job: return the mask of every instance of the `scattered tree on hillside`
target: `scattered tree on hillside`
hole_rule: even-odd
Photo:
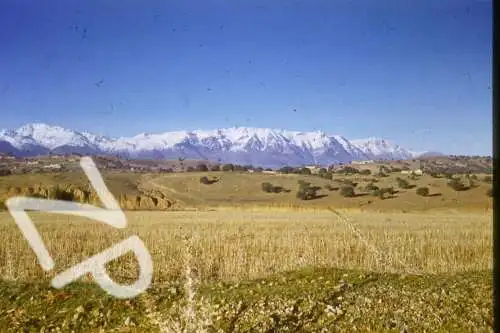
[[[320,168],[318,172],[318,175],[321,177],[325,177],[325,176],[328,172],[326,168]]]
[[[263,191],[269,193],[274,192],[274,187],[271,183],[267,182],[265,182],[261,184],[261,187]]]
[[[233,171],[247,171],[247,170],[244,166],[236,164],[234,164],[233,169]]]
[[[286,174],[293,173],[295,172],[295,169],[293,167],[287,166],[285,166],[283,167],[279,169],[278,168],[278,172]]]
[[[397,177],[396,180],[398,184],[399,187],[403,189],[408,189],[412,187],[407,180],[403,179],[399,177]]]
[[[424,196],[424,197],[429,195],[429,191],[430,192],[428,187],[419,187],[418,189],[417,187],[416,194],[420,196]]]
[[[202,176],[204,177],[200,177],[200,183],[207,185],[210,185],[219,181],[217,180],[219,179],[215,178],[210,179],[206,176]]]
[[[317,198],[317,191],[321,188],[317,186],[311,186],[311,184],[302,180],[298,180],[299,187],[298,191],[296,195],[298,199],[305,200],[311,200]]]
[[[196,166],[195,170],[199,172],[204,172],[208,171],[208,168],[206,164],[202,163],[201,163]]]
[[[300,169],[300,174],[309,175],[311,175],[311,170],[308,168],[304,167]]]
[[[262,190],[267,193],[275,193],[288,192],[281,186],[275,186],[268,182],[265,182],[261,184],[261,186]]]
[[[355,191],[353,186],[344,186],[340,188],[340,192],[339,193],[344,197],[354,197],[356,196]]]
[[[234,169],[235,169],[233,164],[229,163],[230,164],[226,164],[222,166],[222,171],[234,171]]]
[[[468,187],[459,180],[457,179],[452,179],[446,184],[454,190],[457,191],[465,191],[469,189],[469,187]]]
[[[340,169],[335,173],[349,175],[354,174],[358,174],[359,172],[359,170],[353,167],[349,166],[344,166],[344,167]]]
[[[394,189],[391,187],[387,187],[389,188],[381,188],[372,192],[372,195],[377,196],[382,200],[393,197],[393,196],[395,193]]]

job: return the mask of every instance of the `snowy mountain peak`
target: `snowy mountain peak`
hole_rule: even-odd
[[[22,126],[15,130],[0,130],[0,143],[3,141],[8,143],[0,146],[15,149],[14,153],[19,155],[36,154],[45,154],[49,152],[66,153],[77,152],[83,154],[114,154],[136,158],[146,158],[165,159],[182,157],[220,161],[226,163],[251,164],[272,167],[288,165],[347,163],[354,160],[375,159],[402,159],[413,158],[415,154],[383,138],[375,137],[358,140],[349,140],[340,135],[330,135],[323,131],[304,132],[265,128],[239,127],[223,128],[212,130],[175,131],[160,133],[150,133],[144,132],[131,137],[110,138],[83,131],[81,132],[41,123],[34,123]]]

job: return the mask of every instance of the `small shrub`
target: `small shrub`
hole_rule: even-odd
[[[294,168],[289,166],[285,166],[283,167],[279,169],[278,168],[278,172],[286,174],[291,173],[295,172],[294,171]]]
[[[217,182],[219,180],[217,179],[209,179],[208,177],[204,176],[202,177],[200,177],[200,183],[207,185],[210,185]]]
[[[233,169],[233,171],[247,171],[244,166],[236,164],[234,164]]]
[[[311,170],[308,168],[304,167],[300,169],[299,173],[302,174],[307,175],[311,175]]]
[[[408,181],[399,177],[397,177],[396,180],[397,182],[399,187],[403,189],[407,189],[411,188],[411,186]]]
[[[210,167],[210,171],[220,171],[221,169],[219,165],[214,165]]]
[[[491,188],[489,188],[486,193],[488,197],[493,197],[493,189]]]
[[[326,168],[320,168],[318,172],[318,174],[320,177],[324,177],[327,173],[328,172]]]
[[[261,186],[262,190],[267,193],[275,193],[288,192],[281,186],[275,186],[268,182],[265,182],[261,184]]]
[[[208,168],[206,164],[201,163],[196,166],[195,170],[199,172],[204,172],[208,171]]]
[[[416,194],[420,196],[424,196],[424,197],[429,195],[429,191],[430,192],[428,187],[419,187],[418,189],[417,187]]]
[[[344,186],[340,188],[340,192],[338,193],[344,197],[355,197],[355,193],[354,188],[353,186]]]
[[[264,192],[270,193],[274,192],[274,187],[271,183],[267,182],[265,182],[261,184],[261,187]]]
[[[375,190],[373,193],[374,196],[378,196],[381,200],[392,197],[395,192],[393,188],[391,187],[387,187],[389,188],[380,188],[379,190]]]
[[[309,200],[317,198],[317,191],[321,188],[317,186],[311,186],[309,182],[306,182],[302,180],[298,180],[299,188],[296,195],[298,199],[305,200]]]
[[[314,187],[307,187],[309,188],[302,189],[297,192],[297,197],[301,199],[302,200],[311,200],[316,198],[317,196],[317,192],[316,194],[317,189]]]
[[[483,179],[484,182],[488,183],[492,183],[492,177],[490,176],[485,176]]]
[[[281,186],[273,186],[273,192],[276,193],[280,193],[285,191],[285,189]]]
[[[333,172],[329,171],[327,171],[322,177],[326,179],[331,180],[333,179]]]
[[[341,174],[349,175],[350,174],[358,174],[359,172],[359,170],[353,167],[349,166],[345,166],[337,171],[336,173]]]
[[[223,170],[221,171],[234,171],[235,168],[233,164],[227,164],[223,165],[221,169]]]
[[[372,171],[371,173],[371,170],[367,169],[364,169],[359,172],[361,175],[371,175]]]
[[[454,190],[457,191],[464,191],[469,189],[470,188],[464,185],[460,180],[456,179],[452,179],[446,184],[449,186]]]

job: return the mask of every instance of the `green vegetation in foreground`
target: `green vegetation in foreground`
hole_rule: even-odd
[[[47,283],[32,284],[9,282],[0,282],[0,332],[199,332],[199,327],[204,323],[207,332],[319,332],[384,331],[403,332],[490,332],[492,317],[492,277],[490,271],[464,273],[453,275],[435,275],[411,276],[367,273],[333,269],[306,269],[301,271],[279,274],[265,279],[236,283],[220,283],[201,286],[194,296],[191,305],[182,285],[177,283],[154,288],[136,298],[129,300],[118,300],[107,295],[94,284],[75,283],[61,290],[51,289]],[[189,308],[194,310],[190,316]]]

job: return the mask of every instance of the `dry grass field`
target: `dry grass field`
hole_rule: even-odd
[[[308,266],[356,269],[386,273],[451,273],[478,270],[491,269],[492,259],[491,215],[478,213],[392,213],[340,212],[346,222],[330,211],[302,211],[296,212],[278,209],[262,209],[253,211],[228,210],[208,212],[128,212],[129,227],[124,231],[116,229],[80,218],[54,214],[30,213],[55,260],[61,268],[68,267],[114,244],[128,235],[137,234],[143,239],[152,254],[155,265],[155,282],[162,283],[178,278],[183,274],[182,260],[185,238],[190,238],[194,265],[202,282],[223,281],[234,281],[259,278],[273,273],[293,270]],[[7,213],[2,213],[1,220],[0,274],[7,279],[28,280],[43,279],[45,274],[38,265],[34,254]],[[128,265],[116,265],[121,268],[117,276],[135,278],[135,271]]]
[[[0,273],[4,281],[0,290],[0,328],[4,331],[26,327],[37,330],[100,332],[105,325],[107,331],[134,332],[154,331],[169,332],[292,332],[369,331],[491,331],[491,273],[492,260],[491,213],[447,211],[398,213],[393,211],[380,213],[349,209],[330,211],[324,210],[265,208],[248,209],[221,208],[203,212],[127,212],[129,226],[124,232],[79,218],[30,212],[55,261],[58,272],[112,245],[131,234],[138,234],[145,242],[152,255],[154,264],[154,283],[149,292],[131,301],[118,301],[106,296],[91,284],[75,284],[60,291],[48,288],[52,273],[45,274],[37,263],[35,256],[7,213],[0,216]],[[117,281],[135,280],[137,271],[134,259],[126,256],[110,264],[109,271]],[[28,308],[23,304],[34,297],[38,301]],[[44,314],[45,320],[35,319]]]
[[[492,201],[486,194],[487,189],[491,188],[491,184],[480,181],[476,182],[477,187],[469,190],[456,192],[447,185],[447,178],[435,178],[425,175],[416,180],[409,180],[410,184],[420,187],[425,186],[429,188],[431,196],[426,197],[418,196],[415,189],[398,189],[396,177],[408,178],[400,173],[392,173],[387,177],[379,178],[369,175],[335,175],[333,181],[311,175],[281,174],[262,174],[239,172],[192,172],[161,175],[144,175],[140,181],[141,185],[147,188],[161,189],[169,197],[178,201],[186,207],[251,207],[256,207],[325,208],[331,206],[338,208],[358,208],[374,211],[417,211],[441,209],[454,209],[464,211],[484,211],[492,208]],[[301,201],[295,197],[298,185],[298,180],[304,180],[322,188],[318,193],[321,197],[314,200]],[[378,187],[388,187],[392,186],[399,191],[392,199],[381,200],[368,194],[364,189],[366,185],[375,180]],[[357,182],[355,190],[358,196],[353,198],[344,198],[336,191],[329,191],[323,188],[327,183],[337,187],[342,185],[341,179]],[[291,191],[276,194],[263,192],[260,185],[264,182],[269,182],[276,186],[280,186]],[[204,185],[199,182],[200,176],[219,177],[220,181],[211,185]],[[481,179],[485,175],[477,175]]]
[[[55,271],[44,272],[8,212],[0,212],[0,332],[79,332],[363,332],[490,332],[492,325],[491,295],[492,291],[492,201],[485,193],[492,185],[479,177],[474,188],[464,191],[455,191],[447,185],[447,179],[424,176],[409,181],[415,188],[402,189],[397,184],[398,172],[379,178],[369,175],[335,175],[333,181],[311,175],[255,174],[240,172],[191,172],[163,174],[105,173],[104,178],[111,192],[117,197],[124,194],[134,196],[157,190],[174,203],[174,209],[126,212],[128,228],[120,230],[82,218],[36,212],[29,212],[56,264]],[[135,233],[145,242],[152,256],[154,267],[153,285],[147,292],[131,300],[117,300],[106,294],[87,277],[60,290],[50,288],[50,278],[59,272],[111,246]],[[12,187],[26,188],[36,185],[83,185],[88,182],[82,172],[0,177],[0,199],[8,197]],[[134,282],[138,273],[135,257],[126,255],[108,264],[109,274],[118,282]],[[296,197],[299,179],[321,188],[315,200],[301,200]],[[365,191],[365,186],[373,182],[379,187],[394,187],[397,191],[394,196],[383,200]],[[343,179],[357,183],[354,197],[342,197],[338,191],[325,189],[325,185],[341,187]],[[260,185],[265,181],[290,191],[266,194]],[[201,176],[217,177],[218,181],[209,185],[200,183]],[[424,186],[430,189],[430,196],[418,196],[415,189]]]

